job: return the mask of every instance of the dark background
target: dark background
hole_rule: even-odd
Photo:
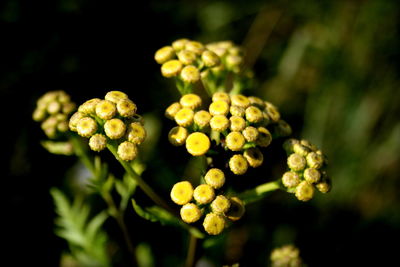
[[[74,163],[74,158],[50,155],[41,147],[39,141],[45,138],[38,125],[30,119],[36,100],[48,90],[66,90],[77,104],[94,97],[101,97],[112,88],[124,91],[138,104],[140,113],[150,113],[160,118],[161,135],[156,153],[149,157],[149,167],[144,176],[165,196],[183,170],[188,155],[166,143],[166,135],[172,124],[163,118],[163,109],[179,95],[168,80],[162,78],[152,56],[156,50],[178,38],[187,37],[207,42],[230,39],[241,45],[255,19],[262,11],[261,30],[251,36],[262,44],[271,18],[277,18],[254,67],[259,86],[253,93],[270,100],[279,106],[283,115],[293,127],[295,136],[308,138],[324,150],[330,159],[330,171],[335,189],[328,195],[319,194],[309,203],[299,203],[290,195],[277,191],[262,201],[248,207],[247,216],[229,231],[227,245],[221,249],[205,249],[199,256],[221,264],[240,261],[243,266],[265,266],[270,252],[274,247],[293,242],[300,248],[303,259],[310,266],[387,265],[396,260],[400,235],[399,190],[400,152],[399,91],[399,5],[394,1],[260,1],[99,1],[77,0],[33,1],[4,0],[0,5],[1,51],[0,93],[3,137],[2,183],[4,235],[2,265],[7,261],[13,266],[58,266],[61,252],[67,249],[66,243],[53,234],[54,207],[49,192],[50,187],[65,187],[65,175]],[[176,230],[145,222],[128,209],[127,221],[133,225],[135,241],[151,244],[157,266],[173,266],[185,257],[185,235]],[[113,224],[109,221],[106,228],[118,236]]]

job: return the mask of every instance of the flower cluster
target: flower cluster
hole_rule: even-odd
[[[280,247],[273,250],[270,256],[271,264],[271,266],[276,267],[299,267],[304,266],[302,262],[302,260],[300,256],[300,252],[298,248],[292,245],[286,245],[281,247]]]
[[[118,144],[118,155],[121,160],[128,161],[134,160],[137,155],[137,146],[143,142],[146,136],[146,132],[141,119],[136,113],[137,109],[136,104],[128,98],[126,94],[120,91],[110,91],[105,95],[105,99],[94,98],[80,105],[77,112],[73,114],[69,122],[69,128],[83,137],[89,138],[89,147],[94,151],[98,152],[106,148],[107,144]]]
[[[220,191],[225,182],[225,175],[222,170],[215,168],[210,168],[204,176],[205,183],[198,185],[194,190],[191,183],[187,181],[182,181],[175,184],[172,189],[170,194],[171,198],[176,204],[181,205],[180,213],[182,220],[188,223],[194,223],[198,221],[206,213],[203,223],[204,230],[211,235],[217,235],[221,233],[227,225],[227,221],[238,221],[243,215],[245,210],[244,205],[240,199],[236,197],[228,197],[222,194]]]
[[[33,113],[33,120],[41,123],[41,127],[44,132],[48,138],[53,139],[57,137],[60,133],[64,133],[68,131],[68,122],[70,114],[75,111],[76,107],[75,103],[71,101],[70,96],[65,92],[61,90],[56,91],[52,91],[48,92],[38,99],[36,108]]]
[[[273,136],[286,136],[291,133],[291,129],[289,125],[280,118],[280,114],[277,108],[271,103],[254,96],[247,97],[239,94],[235,95],[230,95],[224,92],[218,92],[213,94],[212,101],[207,110],[201,109],[202,101],[198,95],[194,94],[188,94],[181,96],[180,101],[172,104],[167,108],[165,113],[168,118],[175,120],[178,126],[172,128],[169,134],[169,140],[172,144],[177,146],[185,144],[188,152],[194,156],[200,156],[206,154],[210,149],[214,141],[217,146],[221,147],[225,150],[233,153],[229,160],[229,168],[234,174],[239,175],[245,174],[249,166],[255,168],[261,166],[263,162],[263,155],[260,149],[270,146]]]
[[[331,182],[326,173],[325,169],[327,162],[323,153],[317,147],[306,140],[288,139],[283,145],[288,155],[287,162],[289,170],[282,175],[282,184],[289,189],[289,191],[294,192],[298,200],[305,201],[312,199],[316,187],[321,193],[328,193],[331,189]]]

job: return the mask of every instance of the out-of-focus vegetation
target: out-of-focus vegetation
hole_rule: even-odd
[[[70,174],[79,169],[70,158],[49,156],[40,146],[41,133],[30,120],[35,101],[45,91],[59,89],[67,90],[78,103],[87,98],[100,95],[112,88],[123,89],[134,99],[142,113],[150,113],[147,125],[156,130],[146,153],[147,169],[143,175],[160,192],[167,196],[171,185],[183,176],[191,174],[183,168],[189,158],[167,143],[168,122],[163,118],[163,111],[178,95],[172,84],[160,78],[158,66],[153,60],[154,50],[180,37],[187,37],[207,42],[230,39],[247,47],[247,65],[254,65],[258,85],[256,91],[251,92],[276,104],[287,121],[291,124],[296,136],[309,139],[328,155],[333,187],[331,194],[316,197],[310,202],[300,203],[287,194],[273,193],[262,201],[247,207],[247,216],[225,235],[202,243],[204,250],[198,254],[204,267],[239,262],[244,266],[267,266],[270,252],[276,247],[290,243],[296,244],[305,263],[311,266],[342,266],[378,263],[382,266],[395,260],[396,248],[390,244],[400,236],[400,189],[400,113],[399,44],[400,7],[396,0],[334,1],[299,0],[295,1],[151,1],[144,3],[101,3],[86,0],[30,1],[6,0],[1,4],[0,21],[4,27],[0,87],[1,100],[8,102],[2,106],[3,125],[9,139],[3,145],[7,159],[3,177],[7,211],[2,217],[7,221],[7,249],[13,250],[11,262],[18,264],[26,260],[56,266],[67,245],[53,234],[55,213],[48,189],[55,186],[78,192],[65,181],[65,173]],[[176,229],[148,223],[135,214],[132,208],[125,219],[139,230],[132,234],[137,246],[138,262],[146,266],[179,266],[186,255],[187,236]],[[104,228],[113,236],[121,236],[111,221],[105,221]],[[277,178],[282,172],[282,165],[272,170]]]

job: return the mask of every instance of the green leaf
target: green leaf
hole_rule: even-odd
[[[103,211],[98,214],[87,224],[86,231],[86,235],[88,240],[93,242],[97,234],[101,228],[101,227],[105,221],[108,217],[108,213],[105,211]]]
[[[136,255],[139,267],[150,267],[154,266],[154,261],[153,259],[154,257],[151,250],[150,246],[146,243],[140,243],[136,248]]]

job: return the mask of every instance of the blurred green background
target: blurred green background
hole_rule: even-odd
[[[49,90],[64,89],[78,104],[89,98],[102,96],[111,89],[122,89],[138,104],[140,112],[153,115],[155,127],[160,129],[157,149],[147,157],[148,169],[143,175],[166,197],[170,187],[182,174],[188,157],[184,152],[169,145],[166,136],[172,124],[163,117],[163,110],[179,96],[172,84],[161,76],[153,55],[156,50],[178,38],[185,37],[207,42],[229,39],[248,48],[248,64],[254,65],[257,87],[252,93],[277,104],[284,118],[292,125],[295,137],[307,138],[321,148],[329,158],[329,171],[333,181],[333,191],[326,195],[318,194],[311,202],[299,203],[293,196],[277,191],[258,203],[249,205],[247,215],[224,236],[225,244],[205,248],[199,255],[203,263],[218,267],[223,263],[241,262],[242,266],[267,266],[269,254],[274,247],[292,242],[300,248],[303,259],[310,266],[350,266],[366,264],[387,265],[395,260],[400,236],[400,132],[399,47],[400,6],[396,0],[332,1],[303,0],[293,1],[127,1],[52,0],[42,1],[4,0],[0,5],[0,21],[2,37],[0,87],[2,129],[6,134],[2,150],[5,156],[2,178],[5,231],[5,253],[14,266],[24,266],[28,263],[38,263],[42,266],[57,266],[66,244],[53,234],[54,207],[49,192],[50,187],[65,187],[65,176],[74,164],[74,159],[50,155],[40,147],[39,141],[45,138],[39,127],[30,119],[38,97]],[[134,242],[150,244],[155,266],[178,266],[185,256],[187,236],[177,230],[144,221],[130,211],[126,218],[135,231],[133,235]],[[112,235],[122,240],[110,221],[106,226]],[[282,165],[271,172],[279,175]]]

